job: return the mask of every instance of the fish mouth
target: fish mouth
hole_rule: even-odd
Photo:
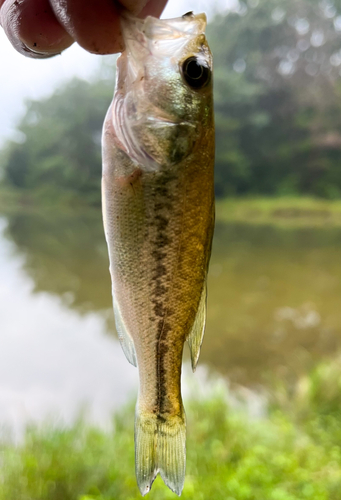
[[[163,47],[164,55],[171,56],[182,49],[188,42],[191,38],[205,34],[207,19],[204,13],[195,15],[191,12],[186,14],[182,17],[170,19],[159,19],[148,15],[145,19],[137,18],[126,13],[122,14],[121,21],[122,34],[126,52],[131,55],[138,61],[154,52],[154,46],[160,42]],[[168,46],[164,46],[167,40]]]
[[[195,14],[191,11],[178,18],[164,19],[160,19],[152,16],[148,16],[144,19],[138,18],[126,12],[123,13],[121,17],[123,39],[128,39],[131,34],[135,40],[137,34],[141,34],[145,37],[154,41],[159,39],[168,40],[172,38],[176,38],[186,36],[196,36],[205,33],[207,22],[207,18],[205,13]]]

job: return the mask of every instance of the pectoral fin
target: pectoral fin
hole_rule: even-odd
[[[132,337],[127,329],[123,319],[117,302],[113,296],[113,307],[114,311],[115,321],[116,328],[121,345],[125,355],[129,362],[136,367],[137,366],[137,362],[135,349]]]
[[[206,320],[206,310],[207,288],[205,282],[203,289],[196,317],[190,333],[187,339],[189,345],[191,356],[191,361],[193,373],[195,371],[199,358],[201,345],[203,340],[204,333]]]

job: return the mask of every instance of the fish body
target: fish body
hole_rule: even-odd
[[[135,450],[137,483],[143,496],[147,494],[158,472],[170,489],[180,495],[183,487],[185,472],[185,415],[182,402],[180,382],[183,348],[186,339],[190,346],[193,371],[197,363],[205,325],[206,303],[206,282],[214,224],[214,189],[213,185],[214,133],[212,90],[212,58],[205,36],[206,16],[188,14],[179,19],[161,20],[149,17],[144,20],[125,18],[122,28],[126,49],[118,60],[116,89],[113,102],[108,111],[103,130],[103,167],[102,190],[104,227],[109,253],[115,321],[120,341],[128,360],[139,369],[139,387],[135,425]]]

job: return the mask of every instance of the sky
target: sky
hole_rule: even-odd
[[[15,51],[0,28],[0,52],[1,64],[0,87],[0,147],[7,138],[15,137],[15,126],[24,111],[25,99],[38,99],[49,95],[64,82],[75,77],[90,80],[95,77],[97,71],[102,61],[113,56],[99,56],[88,53],[76,44],[54,58],[45,60],[35,60],[24,57]],[[196,13],[206,12],[209,19],[218,10],[230,8],[239,0],[170,0],[162,16],[166,18],[177,17],[192,10]]]

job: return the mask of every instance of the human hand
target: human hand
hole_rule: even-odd
[[[109,54],[118,52],[124,49],[120,31],[120,13],[125,9],[141,18],[150,15],[159,17],[168,0],[0,0],[0,22],[7,36],[17,51],[26,56],[34,58],[45,58],[54,56],[70,46],[75,41],[87,51],[97,54]]]

